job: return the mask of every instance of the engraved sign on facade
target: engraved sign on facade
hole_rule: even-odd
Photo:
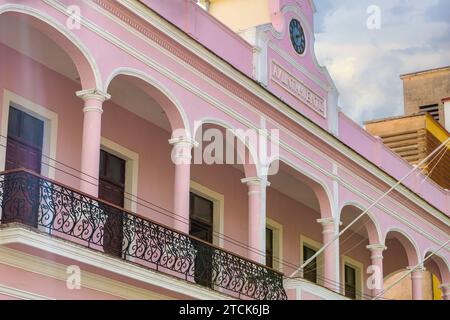
[[[322,116],[326,118],[326,103],[324,99],[315,93],[305,85],[299,80],[287,71],[276,62],[272,60],[271,67],[271,79],[282,87],[292,95],[304,103],[316,112]]]

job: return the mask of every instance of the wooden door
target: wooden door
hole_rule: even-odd
[[[126,161],[101,149],[100,154],[99,183],[99,198],[120,207],[124,207],[125,175],[125,169]],[[104,228],[103,248],[106,253],[121,257],[122,255],[123,227],[123,220],[122,222],[123,213],[119,210],[114,210],[107,206],[102,206],[107,216]]]
[[[194,193],[190,193],[190,222],[189,231],[191,235],[209,243],[213,243],[213,202],[209,200],[199,196]],[[212,278],[213,248],[202,243],[194,244],[194,247],[197,252],[195,260],[194,278],[196,283],[209,287],[213,287]]]
[[[44,122],[34,117],[23,111],[11,106],[9,111],[7,144],[5,162],[5,169],[10,170],[20,168],[24,168],[39,174],[41,173],[41,165],[43,142]],[[15,222],[23,223],[37,228],[39,200],[39,179],[33,176],[24,174],[12,176],[5,178],[5,191],[2,206],[2,223]]]

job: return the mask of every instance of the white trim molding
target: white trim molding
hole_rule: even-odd
[[[296,300],[306,300],[304,297],[304,293],[308,293],[314,295],[314,296],[323,300],[350,300],[344,296],[319,285],[310,282],[306,280],[297,278],[298,279],[286,279],[284,282],[284,286],[285,290],[295,290],[296,294]]]
[[[222,236],[224,233],[224,195],[212,190],[205,186],[195,181],[191,180],[190,185],[190,191],[213,202],[213,244],[222,248],[223,248],[224,244],[224,237]]]
[[[322,243],[321,243],[301,234],[300,237],[300,261],[299,265],[303,265],[305,261],[303,253],[303,247],[305,246],[317,251],[322,247]],[[323,281],[324,269],[324,265],[323,256],[321,253],[316,259],[317,284],[321,286],[324,285]]]
[[[355,269],[356,285],[356,300],[362,300],[364,292],[364,264],[346,255],[341,255],[341,271],[342,287],[343,295],[345,295],[345,267],[346,265],[354,269]]]
[[[0,294],[12,297],[12,298],[20,300],[55,300],[55,299],[47,297],[48,296],[41,295],[34,293],[7,286],[0,284]]]
[[[0,245],[0,264],[8,265],[12,267],[21,269],[34,274],[37,274],[64,282],[67,281],[67,266],[47,259],[6,247]],[[171,300],[171,297],[164,295],[111,279],[107,277],[83,270],[81,270],[81,287],[104,293],[115,297],[130,300],[141,300],[158,299]],[[42,296],[35,293],[25,292],[31,297],[23,297],[31,300],[35,295],[37,299],[58,299],[57,296],[51,298]],[[14,288],[15,292],[20,289]],[[0,283],[0,294],[2,289]]]
[[[136,212],[137,208],[138,181],[139,161],[139,154],[127,148],[104,137],[101,137],[101,149],[102,149],[124,160],[125,160],[125,190],[124,207],[132,212]]]
[[[266,217],[266,227],[273,231],[273,245],[274,249],[273,256],[273,268],[283,273],[283,249],[284,251],[283,242],[283,225],[270,218]]]
[[[0,140],[1,148],[5,148],[4,152],[0,152],[0,172],[5,169],[7,137],[8,133],[9,108],[12,106],[44,122],[44,130],[41,166],[41,174],[51,179],[55,179],[55,163],[57,146],[58,124],[58,115],[47,107],[42,106],[4,88],[3,95],[2,115],[0,133],[1,135]]]
[[[232,296],[225,295],[218,292],[167,274],[140,266],[93,250],[71,242],[51,237],[46,234],[19,226],[9,225],[7,226],[0,226],[0,246],[6,246],[12,244],[20,244],[41,250],[67,258],[107,271],[117,274],[136,281],[155,286],[196,299],[207,300],[234,300]]]

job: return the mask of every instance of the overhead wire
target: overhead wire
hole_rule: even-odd
[[[124,197],[128,200],[164,216],[177,220],[185,224],[188,224],[185,219],[181,220],[176,217],[184,218],[173,212],[138,196],[127,192],[123,192],[130,197]],[[53,158],[43,153],[42,154],[43,157],[49,159],[49,163],[42,162],[42,164],[62,172],[78,180],[87,182],[95,186],[99,186],[91,181],[87,180],[56,166],[49,164],[52,162],[59,164],[74,171],[98,181],[98,178],[92,176],[79,170],[74,167]],[[219,232],[214,231],[214,233],[219,239],[224,240],[232,244],[260,255],[264,256],[266,252],[250,247],[243,242]],[[284,260],[277,257],[274,257],[274,261],[287,267],[293,268],[299,266],[295,263]],[[331,279],[328,279],[322,276],[318,275],[324,282],[331,283],[341,286],[343,285]],[[358,229],[360,230],[365,227],[365,223]],[[6,148],[6,145],[0,143],[0,146]],[[8,138],[0,134],[0,136],[6,139]],[[142,202],[148,203],[148,205],[143,204]],[[360,242],[366,241],[365,239]],[[342,242],[345,242],[347,239]]]

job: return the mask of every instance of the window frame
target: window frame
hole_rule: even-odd
[[[139,154],[107,138],[102,136],[100,149],[101,149],[124,160],[125,160],[125,184],[124,189],[125,193],[124,200],[124,208],[132,212],[136,212],[137,208],[138,186],[139,157]]]
[[[354,269],[355,269],[356,273],[355,277],[356,279],[356,296],[355,300],[361,300],[363,296],[364,292],[364,286],[363,288],[364,280],[364,276],[363,272],[364,268],[364,264],[354,259],[344,255],[342,255],[341,258],[341,281],[343,284],[342,289],[342,293],[345,297],[345,267],[346,265]]]
[[[283,271],[283,225],[276,221],[270,218],[266,217],[266,228],[271,229],[273,236],[273,258],[272,262],[273,266],[272,268],[281,272]]]
[[[298,265],[303,265],[304,261],[305,263],[303,252],[303,248],[305,245],[310,248],[316,251],[317,251],[322,247],[322,243],[321,243],[301,234],[300,236],[300,264]],[[317,257],[316,263],[317,265],[316,273],[317,275],[317,280],[316,284],[322,286],[324,285],[323,277],[324,271],[323,255],[322,254]],[[302,276],[303,278],[303,273]]]
[[[191,180],[190,183],[190,191],[200,196],[213,202],[213,245],[223,248],[224,244],[224,240],[222,235],[224,232],[224,195],[217,192],[195,181]]]
[[[58,114],[47,107],[42,106],[24,97],[5,89],[3,91],[3,100],[2,117],[0,126],[0,144],[7,146],[8,124],[10,107],[13,107],[23,112],[44,122],[44,128],[41,155],[41,175],[53,179],[55,178],[55,174],[58,127]],[[0,153],[0,171],[4,171],[6,159],[6,152]]]

